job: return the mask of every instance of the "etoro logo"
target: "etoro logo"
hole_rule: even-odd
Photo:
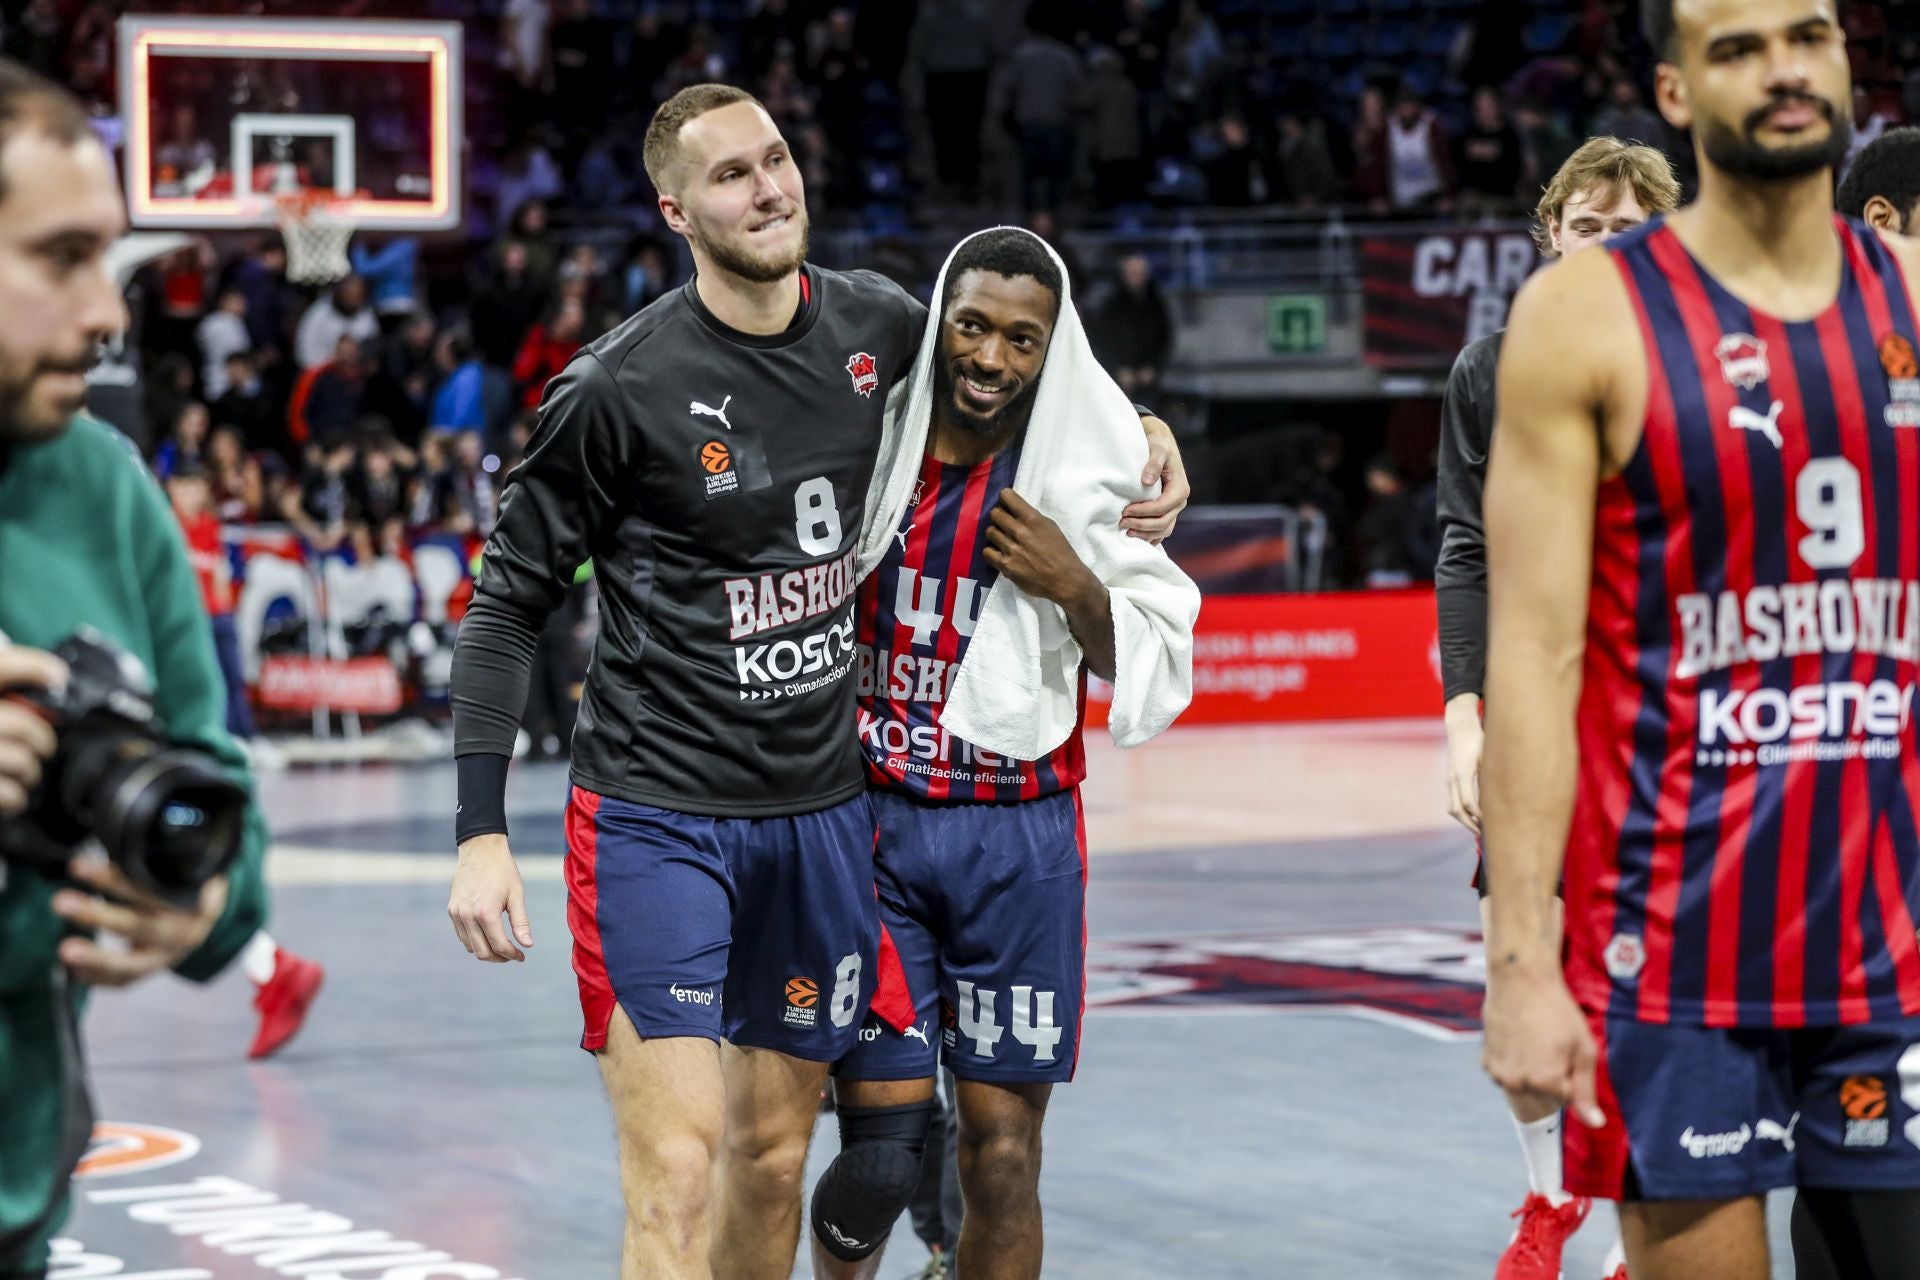
[[[100,1178],[142,1173],[186,1161],[199,1153],[202,1145],[197,1137],[180,1131],[148,1125],[121,1123],[99,1123],[94,1126],[89,1147],[73,1175],[77,1178]]]
[[[1690,1126],[1679,1136],[1679,1143],[1692,1159],[1699,1160],[1710,1159],[1739,1154],[1754,1136],[1752,1127],[1744,1122],[1737,1130],[1715,1133],[1697,1132]]]

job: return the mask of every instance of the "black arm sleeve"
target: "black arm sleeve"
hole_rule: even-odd
[[[1444,394],[1440,428],[1437,506],[1440,548],[1435,574],[1444,697],[1449,701],[1462,693],[1483,693],[1487,632],[1487,572],[1482,504],[1489,445],[1495,413],[1494,389],[1499,347],[1498,334],[1468,346],[1455,362]]]
[[[548,616],[562,603],[579,565],[591,557],[600,530],[614,517],[638,462],[637,425],[626,421],[617,384],[595,355],[583,352],[551,383],[527,457],[506,483],[497,525],[487,542],[472,602],[457,637],[450,682],[457,759],[479,755],[510,759],[524,709],[537,640]],[[504,831],[505,766],[463,763],[459,769],[458,839]]]
[[[482,835],[508,833],[504,795],[510,756],[477,753],[457,757],[457,791],[459,802],[456,811],[456,845]]]

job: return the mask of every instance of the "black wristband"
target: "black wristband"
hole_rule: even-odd
[[[462,843],[477,836],[489,834],[506,834],[508,830],[505,812],[505,789],[510,757],[486,753],[473,753],[458,757],[456,762],[457,774],[456,843]]]

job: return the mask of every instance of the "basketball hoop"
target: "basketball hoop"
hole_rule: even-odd
[[[349,202],[328,192],[300,191],[275,197],[276,217],[287,252],[286,278],[298,284],[322,285],[334,283],[352,272],[347,250],[354,229]]]

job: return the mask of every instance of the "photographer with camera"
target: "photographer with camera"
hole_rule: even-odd
[[[86,370],[100,342],[125,327],[124,306],[104,255],[126,225],[112,165],[78,104],[60,87],[0,58],[0,965],[0,1280],[42,1280],[50,1236],[65,1216],[68,1181],[92,1130],[77,1025],[88,985],[125,985],[164,968],[204,981],[235,957],[264,920],[259,864],[266,830],[246,784],[245,758],[224,731],[225,696],[194,573],[166,499],[124,438],[82,414]]]

